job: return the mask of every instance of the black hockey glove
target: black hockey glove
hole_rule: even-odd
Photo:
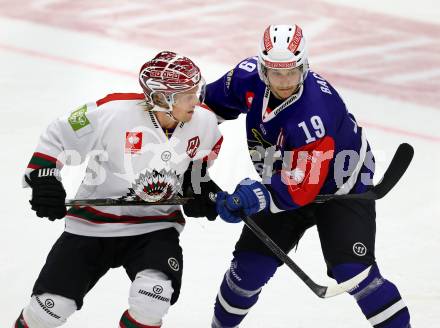
[[[46,217],[52,221],[63,218],[66,214],[66,207],[65,205],[66,193],[62,184],[59,178],[59,170],[55,168],[43,168],[32,171],[26,180],[32,189],[32,199],[29,201],[32,206],[32,210],[36,211],[37,217]]]
[[[183,197],[193,197],[194,199],[187,202],[183,207],[184,214],[189,217],[207,217],[207,219],[211,221],[215,220],[218,214],[217,214],[215,202],[210,199],[210,195],[214,195],[221,190],[215,183],[214,181],[210,180],[207,182],[201,182],[200,185],[201,192],[199,193],[194,192],[193,184],[191,182],[191,168],[185,172],[183,183],[182,185]]]
[[[187,191],[187,194],[183,197],[194,197],[194,199],[189,201],[183,206],[183,210],[186,216],[193,217],[207,217],[207,219],[211,221],[215,220],[218,214],[216,210],[215,201],[211,201],[210,195],[214,195],[221,189],[212,181],[201,183],[201,187],[202,191],[201,194],[197,194],[192,191],[192,193]]]

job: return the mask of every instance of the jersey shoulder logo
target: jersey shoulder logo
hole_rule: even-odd
[[[72,129],[78,137],[81,137],[92,132],[93,130],[89,120],[86,115],[87,111],[87,105],[85,105],[71,113],[67,120]]]

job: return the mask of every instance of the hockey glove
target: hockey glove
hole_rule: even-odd
[[[59,178],[59,170],[55,168],[43,168],[32,171],[26,180],[32,189],[32,198],[30,201],[32,208],[36,213],[38,217],[46,217],[52,221],[63,218],[66,214],[66,207],[65,205],[66,193],[62,184]]]
[[[249,216],[266,209],[269,207],[270,198],[269,193],[265,186],[259,182],[249,179],[243,179],[231,195],[225,192],[219,192],[216,196],[216,208],[218,213],[223,220],[230,223],[237,223],[241,221],[241,216],[244,215]]]
[[[214,195],[221,190],[214,181],[210,180],[207,182],[200,182],[200,189],[198,194],[194,190],[191,179],[191,169],[185,172],[182,188],[184,198],[185,197],[193,197],[194,199],[187,202],[183,207],[183,211],[186,216],[191,217],[205,217],[211,221],[215,220],[218,214],[217,214],[215,202],[214,197],[209,195]]]

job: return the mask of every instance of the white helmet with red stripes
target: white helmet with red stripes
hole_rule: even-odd
[[[271,25],[266,28],[260,44],[258,58],[258,70],[260,77],[267,85],[269,84],[266,73],[268,69],[285,69],[298,68],[302,70],[302,83],[305,79],[309,70],[309,68],[305,38],[303,36],[302,29],[296,25]]]

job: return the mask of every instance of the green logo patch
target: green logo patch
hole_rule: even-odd
[[[68,119],[68,121],[72,128],[75,132],[89,125],[90,123],[86,115],[87,110],[87,106],[85,105],[80,108],[72,112]]]

